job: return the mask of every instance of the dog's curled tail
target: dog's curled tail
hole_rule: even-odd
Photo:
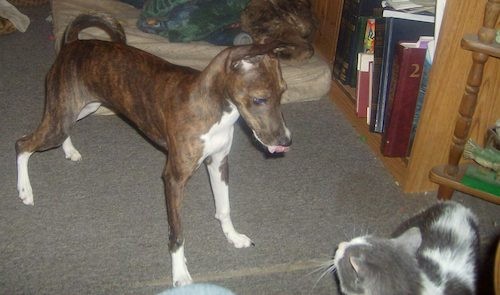
[[[68,43],[73,41],[78,40],[78,36],[81,31],[87,28],[92,27],[96,27],[101,29],[109,35],[111,42],[126,43],[126,39],[124,30],[120,23],[115,18],[108,14],[100,12],[95,12],[87,14],[82,14],[76,17],[68,26],[64,34],[62,45],[63,46]]]

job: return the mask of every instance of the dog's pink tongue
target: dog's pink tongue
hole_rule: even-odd
[[[283,146],[268,146],[268,151],[271,153],[283,153],[288,151],[289,149],[289,147]]]

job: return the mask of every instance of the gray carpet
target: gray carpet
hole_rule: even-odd
[[[17,196],[14,141],[34,129],[40,121],[43,107],[44,76],[54,58],[50,24],[44,20],[49,14],[49,6],[20,10],[30,16],[32,22],[27,32],[0,36],[0,190],[0,294],[154,294],[169,287],[171,266],[167,245],[168,233],[161,175],[165,156],[147,142],[131,127],[115,116],[94,116],[79,122],[72,135],[73,142],[84,158],[79,164],[65,159],[61,149],[34,154],[30,162],[30,174],[35,197],[35,206],[25,206]],[[240,126],[236,129],[230,160],[230,190],[233,221],[237,229],[251,237],[257,246],[249,249],[234,249],[226,241],[214,216],[214,207],[206,170],[201,168],[189,183],[182,216],[186,239],[186,254],[190,271],[196,281],[214,283],[228,288],[239,294],[337,294],[337,285],[329,274],[317,283],[320,273],[313,273],[318,262],[328,260],[338,243],[363,233],[389,234],[399,222],[435,202],[435,193],[406,195],[401,192],[381,163],[361,140],[340,112],[325,98],[320,101],[283,105],[283,113],[293,134],[292,150],[283,157],[269,158],[262,153]],[[454,198],[472,208],[479,216],[481,223],[483,267],[482,275],[489,284],[491,263],[491,244],[499,236],[500,207],[457,192]]]

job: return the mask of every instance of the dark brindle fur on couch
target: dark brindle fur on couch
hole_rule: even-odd
[[[284,49],[279,55],[281,58],[299,61],[305,60],[311,57],[314,52],[311,42],[315,28],[315,22],[311,10],[311,5],[309,0],[251,0],[243,12],[241,16],[242,29],[250,34],[256,43],[266,43],[274,40],[278,40],[294,46]]]

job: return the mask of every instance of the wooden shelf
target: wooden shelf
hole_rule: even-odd
[[[485,200],[496,204],[500,204],[500,196],[496,196],[490,193],[479,190],[465,185],[460,182],[466,170],[469,165],[476,165],[471,163],[466,163],[458,166],[458,170],[455,176],[449,175],[446,171],[447,165],[443,165],[434,167],[431,171],[429,176],[432,181],[438,183],[436,184],[444,185],[453,189],[459,191],[478,197]]]
[[[486,0],[476,1],[448,1],[441,28],[432,68],[429,74],[429,81],[411,154],[407,159],[384,157],[380,151],[381,135],[370,132],[365,119],[356,118],[354,101],[355,89],[348,87],[344,87],[336,82],[332,82],[331,99],[343,113],[359,134],[360,138],[366,142],[399,184],[405,193],[436,191],[439,186],[429,179],[429,173],[434,166],[447,162],[454,128],[467,75],[467,69],[472,65],[471,52],[460,47],[463,36],[476,31],[481,27]],[[484,131],[493,125],[500,113],[500,89],[500,59],[489,60],[484,70],[485,79],[478,95],[478,101],[474,115],[470,121],[470,137],[480,145],[484,144]],[[333,65],[343,0],[314,0],[313,9],[319,20],[319,29],[314,44],[317,52]],[[473,47],[475,40],[466,41]],[[488,53],[492,48],[484,48]]]
[[[466,35],[465,35],[461,42],[461,46],[465,49],[474,52],[480,52],[492,57],[500,58],[500,44],[499,44],[495,42],[491,44],[485,44],[479,41],[478,35],[476,34],[468,34]]]

